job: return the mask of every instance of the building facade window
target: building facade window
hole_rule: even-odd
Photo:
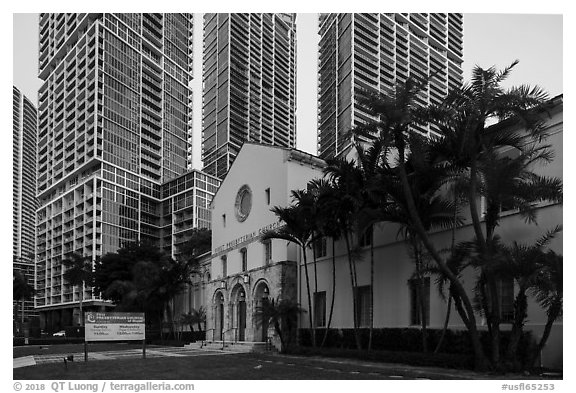
[[[357,305],[356,310],[356,318],[359,327],[369,327],[370,323],[371,301],[370,292],[371,294],[371,285],[361,286],[355,288]]]
[[[222,273],[223,277],[227,277],[227,259],[226,255],[225,255],[221,257],[222,269]]]
[[[269,189],[268,187],[265,191],[267,205],[270,205],[271,201],[270,187]]]
[[[327,242],[326,237],[322,237],[314,241],[314,250],[316,258],[326,257],[327,253]]]
[[[248,270],[247,267],[247,250],[245,247],[240,250],[241,258],[241,270],[244,272]]]
[[[426,325],[429,325],[430,311],[430,278],[424,276],[422,289],[418,279],[413,279],[409,280],[410,300],[410,325],[421,325],[422,321],[421,316],[422,316],[421,309],[421,299],[423,296],[425,311],[425,321]]]
[[[272,244],[271,240],[268,240],[264,242],[264,259],[265,265],[268,265],[272,260]]]
[[[314,327],[326,327],[326,291],[320,292],[314,292]]]
[[[359,240],[359,246],[362,247],[366,247],[372,245],[373,237],[373,226],[371,225],[364,231]]]

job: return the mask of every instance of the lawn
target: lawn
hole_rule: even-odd
[[[124,359],[83,362],[69,362],[66,370],[64,363],[47,364],[14,369],[12,377],[16,380],[73,380],[77,379],[88,380],[200,380],[260,380],[273,379],[296,380],[319,379],[325,380],[332,379],[381,379],[387,377],[372,374],[358,366],[350,365],[335,365],[320,369],[303,360],[293,359],[277,359],[273,356],[268,357],[255,354],[221,354],[210,356],[203,355],[184,357],[171,357],[140,359]]]

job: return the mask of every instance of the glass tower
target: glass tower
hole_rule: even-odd
[[[37,206],[37,201],[35,196],[36,178],[37,110],[33,103],[15,87],[13,87],[13,269],[22,273],[30,286],[34,287],[34,280],[35,240],[36,236],[35,217]],[[33,308],[33,301],[24,301],[24,321],[37,314]],[[21,320],[21,307],[19,303],[19,320]]]
[[[296,75],[295,64],[295,14],[251,14],[205,14],[204,21],[202,156],[205,172],[220,178],[225,176],[244,141],[248,141],[294,148],[296,143],[295,124],[295,79]]]
[[[455,13],[407,13],[373,14],[355,13],[351,14],[321,14],[319,23],[320,41],[319,45],[318,120],[318,155],[324,159],[336,156],[347,151],[351,141],[346,135],[351,128],[376,119],[358,106],[355,98],[361,90],[373,90],[383,93],[391,93],[397,83],[405,81],[408,77],[425,78],[434,73],[427,87],[418,98],[418,104],[439,103],[450,89],[460,86],[462,82],[463,40],[463,15]],[[426,134],[435,130],[419,126],[418,131]]]
[[[62,260],[74,252],[94,258],[107,252],[114,252],[128,241],[146,241],[161,245],[161,185],[186,173],[191,148],[192,100],[191,91],[193,14],[113,14],[103,13],[63,14],[44,13],[39,16],[39,76],[44,82],[39,90],[38,169],[37,253],[36,278],[37,288],[36,305],[49,326],[68,326],[79,321],[80,316],[71,311],[78,302],[80,290],[84,291],[86,306],[103,307],[107,305],[89,288],[73,287],[63,279]]]

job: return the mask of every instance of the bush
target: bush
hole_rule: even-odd
[[[439,354],[393,351],[361,351],[353,349],[327,348],[313,348],[300,346],[292,348],[285,352],[289,354],[308,356],[324,356],[329,357],[358,359],[366,361],[378,362],[407,364],[417,366],[429,366],[460,369],[473,369],[474,365],[474,361],[473,356],[469,355],[438,353]]]
[[[423,356],[421,330],[417,328],[378,328],[373,330],[372,351],[393,351],[406,353],[417,352],[419,356]],[[467,330],[447,330],[440,352],[441,354],[468,355],[473,353],[472,345]],[[356,350],[356,343],[353,328],[346,329],[329,329],[325,348],[347,350]],[[517,361],[523,365],[527,363],[535,343],[530,332],[524,332],[519,344]],[[442,333],[442,329],[427,329],[428,348],[431,353],[439,341]],[[299,344],[304,347],[311,347],[311,329],[299,329]],[[490,344],[490,338],[488,332],[482,330],[480,337],[485,353],[489,354]],[[503,356],[509,341],[510,331],[501,331],[501,348]],[[363,349],[368,348],[369,328],[359,329]],[[316,338],[317,346],[321,343],[326,329],[316,329]]]

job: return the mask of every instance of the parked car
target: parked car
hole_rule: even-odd
[[[52,335],[54,337],[66,337],[66,332],[63,330],[57,332]]]

